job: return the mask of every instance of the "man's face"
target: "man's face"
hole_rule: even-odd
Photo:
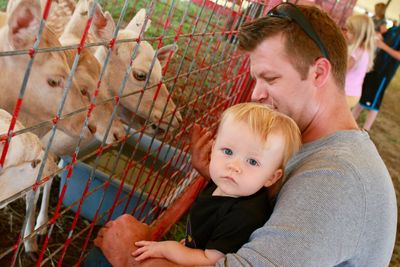
[[[315,97],[315,93],[312,76],[312,67],[311,67],[306,79],[302,80],[298,71],[294,68],[287,55],[284,49],[284,39],[280,34],[265,40],[260,44],[257,47],[254,51],[250,52],[251,72],[252,77],[256,80],[256,84],[252,94],[252,101],[264,103],[289,116],[297,123],[302,132],[309,123],[313,116],[313,102]]]

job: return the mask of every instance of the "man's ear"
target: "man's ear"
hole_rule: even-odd
[[[274,173],[267,181],[264,185],[266,187],[268,187],[276,183],[283,175],[283,170],[281,169],[279,169],[274,172]]]
[[[312,68],[312,73],[313,77],[314,85],[319,88],[325,85],[327,81],[332,74],[332,66],[329,60],[321,57],[316,60],[315,63]]]

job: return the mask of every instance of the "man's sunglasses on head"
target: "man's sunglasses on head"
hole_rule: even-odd
[[[266,15],[270,17],[275,17],[283,19],[287,19],[287,20],[296,22],[299,27],[314,41],[319,48],[320,52],[325,58],[329,59],[329,55],[327,50],[323,43],[314,29],[311,24],[303,14],[299,8],[295,5],[291,3],[282,3],[271,9]]]

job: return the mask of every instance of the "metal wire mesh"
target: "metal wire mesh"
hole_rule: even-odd
[[[30,190],[36,190],[55,177],[53,186],[47,223],[25,238],[23,230],[26,223],[20,214],[25,212],[22,200],[15,201],[0,215],[4,221],[2,232],[7,232],[8,240],[2,241],[0,248],[0,266],[31,265],[32,261],[24,258],[23,241],[35,236],[40,229],[48,227],[44,242],[39,244],[38,256],[33,262],[36,266],[51,265],[80,265],[99,226],[126,211],[141,220],[155,225],[158,238],[190,205],[190,201],[179,208],[180,212],[172,221],[162,219],[168,209],[192,186],[202,187],[196,180],[196,173],[191,170],[188,149],[190,132],[195,122],[215,131],[217,118],[227,106],[248,100],[253,84],[250,77],[248,58],[237,50],[236,32],[240,24],[264,13],[281,1],[256,2],[196,0],[182,1],[173,0],[133,1],[114,0],[106,1],[93,1],[94,5],[88,5],[85,23],[77,44],[46,47],[40,45],[45,24],[50,25],[54,19],[57,5],[65,4],[64,16],[71,15],[77,4],[71,0],[61,0],[53,3],[49,0],[44,5],[35,43],[27,49],[0,51],[0,60],[23,56],[30,57],[22,73],[23,79],[15,81],[15,90],[19,90],[17,101],[9,111],[14,116],[7,133],[2,133],[1,141],[5,143],[0,162],[2,167],[7,155],[8,145],[14,136],[49,127],[50,139],[45,148],[44,163],[51,148],[57,140],[56,131],[60,122],[84,114],[84,122],[72,154],[62,157],[61,169],[52,175],[43,178],[44,164],[42,164],[35,183],[4,202],[14,200]],[[34,80],[38,75],[33,67],[37,55],[52,53],[66,53],[70,51],[76,52],[63,88],[63,96],[56,105],[58,110],[47,119],[28,125],[24,130],[14,131],[14,125],[26,100],[25,96],[29,79]],[[77,79],[76,73],[84,51],[103,47],[106,55],[97,77],[97,83],[87,104],[71,112],[63,110],[67,96],[73,88],[73,79]],[[97,96],[108,82],[108,70],[112,65],[116,50],[123,44],[130,44],[129,64],[121,66],[123,74],[117,85],[117,94],[98,100]],[[104,108],[107,103],[114,105],[103,139],[84,146],[85,130],[89,125],[93,110]],[[134,73],[141,50],[140,44],[147,42],[154,48],[155,53],[148,62],[149,72],[142,86],[138,89],[129,91],[129,81]],[[97,3],[114,18],[115,27],[110,38],[105,40],[93,40],[89,29],[94,22]],[[118,108],[123,106],[122,102],[132,96],[137,96],[136,109],[129,112],[129,120],[125,121],[125,136],[106,145],[107,136],[112,135],[111,125],[119,115]],[[340,23],[349,15],[356,1],[317,0],[308,2],[321,5]],[[133,38],[118,38],[119,34],[142,7],[146,10],[143,29]],[[163,79],[152,83],[151,73],[157,64],[157,54],[167,44],[175,44],[178,48],[177,53],[168,55],[162,70]],[[153,102],[147,107],[147,115],[138,115],[140,106],[150,91]],[[157,100],[166,86],[169,94],[161,107],[156,107]],[[173,120],[179,113],[182,118],[178,127],[173,127]],[[154,109],[161,112],[157,121],[151,118]],[[58,18],[57,27],[63,28],[62,23],[69,20]],[[167,108],[170,100],[176,105],[174,109]],[[147,22],[151,26],[145,33]],[[26,201],[34,203],[33,197]],[[36,212],[31,209],[28,213]]]

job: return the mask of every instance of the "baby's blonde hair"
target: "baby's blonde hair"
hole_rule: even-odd
[[[292,119],[285,115],[269,108],[261,103],[248,102],[246,103],[241,103],[230,107],[223,112],[219,127],[221,127],[228,118],[232,118],[235,121],[245,122],[255,134],[259,136],[264,144],[266,143],[270,133],[276,133],[284,137],[284,151],[283,160],[281,166],[283,170],[287,162],[301,147],[301,133],[296,123]]]
[[[347,18],[346,24],[347,30],[351,32],[354,36],[354,42],[348,46],[348,52],[351,56],[355,50],[361,47],[367,50],[369,57],[368,70],[372,69],[374,56],[376,46],[375,43],[375,37],[374,24],[371,18],[366,15],[354,15]]]

